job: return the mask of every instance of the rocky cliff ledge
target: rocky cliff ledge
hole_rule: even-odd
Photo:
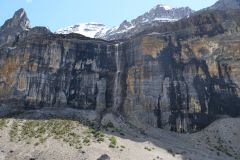
[[[238,18],[240,14],[240,10],[225,11],[208,11],[197,14],[189,18],[176,22],[149,29],[131,39],[109,42],[97,39],[91,39],[77,34],[61,35],[52,34],[48,29],[41,27],[29,28],[24,17],[24,22],[15,20],[16,15],[5,23],[11,24],[17,22],[16,26],[21,26],[18,32],[11,32],[3,25],[0,31],[0,37],[11,35],[12,38],[0,42],[0,100],[2,104],[28,108],[49,107],[71,107],[88,110],[96,110],[101,118],[106,112],[120,113],[127,120],[137,126],[143,128],[150,126],[167,129],[178,132],[189,132],[196,131],[205,127],[220,115],[238,116],[240,112],[239,88],[240,84],[240,22]],[[22,17],[23,10],[19,10],[18,19]],[[21,24],[25,24],[23,28]]]

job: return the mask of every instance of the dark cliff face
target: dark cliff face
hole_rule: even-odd
[[[0,51],[1,53],[1,64],[0,68],[1,80],[1,101],[8,103],[9,102],[16,102],[19,106],[30,107],[37,107],[52,106],[56,107],[65,106],[73,107],[81,109],[102,109],[101,106],[107,106],[112,104],[111,100],[106,99],[106,97],[111,97],[110,91],[112,93],[115,69],[114,46],[108,43],[100,40],[94,40],[78,35],[66,35],[68,36],[49,34],[34,34],[35,29],[33,29],[24,34],[23,39],[20,38],[13,46],[2,47]]]
[[[107,111],[123,114],[127,120],[137,126],[143,128],[150,126],[181,132],[187,132],[196,131],[203,128],[220,115],[225,114],[236,116],[240,114],[239,88],[240,84],[240,66],[239,62],[240,46],[239,11],[223,12],[219,11],[201,13],[174,23],[151,28],[134,37],[127,40],[109,42],[101,40],[87,38],[78,34],[57,35],[42,27],[38,27],[23,31],[17,37],[14,42],[8,43],[0,47],[0,103],[22,107],[32,108],[49,106],[54,107],[72,107],[80,109],[93,110],[97,111],[100,117]]]

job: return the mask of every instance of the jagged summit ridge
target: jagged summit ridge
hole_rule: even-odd
[[[113,40],[123,38],[127,38],[131,36],[136,33],[145,29],[145,27],[148,27],[154,23],[174,22],[175,21],[182,19],[182,18],[190,16],[194,11],[189,8],[190,7],[173,8],[167,5],[159,4],[147,12],[133,20],[129,21],[125,20],[117,27],[115,27],[109,28],[101,24],[95,23],[87,23],[76,25],[71,26],[61,29],[57,30],[56,33],[60,34],[64,34],[75,33],[82,34],[88,37],[95,38],[99,38],[109,40]]]
[[[95,38],[100,38],[108,40],[113,40],[117,39],[128,38],[140,32],[153,25],[160,25],[161,23],[170,22],[174,22],[186,17],[190,16],[194,11],[188,7],[172,8],[169,6],[160,4],[153,8],[149,11],[140,16],[135,19],[131,20],[130,22],[125,20],[121,23],[119,27],[108,31],[105,35],[103,33],[104,36],[100,37],[101,36],[95,36]]]

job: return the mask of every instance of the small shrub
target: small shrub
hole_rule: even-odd
[[[82,149],[82,146],[80,145],[75,146],[76,149]]]
[[[92,133],[95,138],[103,138],[104,136],[104,134],[100,131],[96,131]]]
[[[11,129],[9,133],[10,139],[10,141],[15,141],[17,137],[18,133],[18,122],[16,121],[14,121],[11,127]]]
[[[143,148],[148,151],[152,151],[150,148],[146,147]]]
[[[42,137],[39,138],[40,143],[44,143],[47,139],[48,138]]]
[[[113,136],[112,135],[109,139],[112,144],[116,145],[117,141],[115,137]]]
[[[109,145],[110,148],[115,148],[116,146],[111,143]]]
[[[114,126],[112,122],[108,122],[106,126],[108,128],[114,128]]]
[[[125,146],[121,145],[120,147],[123,148],[127,148]]]
[[[104,142],[104,138],[102,137],[98,138],[97,140],[99,143]]]
[[[115,148],[117,143],[117,141],[115,137],[113,136],[112,135],[109,139],[110,142],[109,147],[111,148]]]
[[[85,137],[83,141],[83,143],[87,143],[85,144],[90,143],[90,139],[87,137]]]
[[[0,129],[4,128],[6,126],[7,120],[5,119],[0,119]]]

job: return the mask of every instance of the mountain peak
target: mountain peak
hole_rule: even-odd
[[[12,18],[8,19],[1,28],[2,29],[13,29],[22,30],[26,30],[30,28],[30,22],[24,9],[22,8],[18,10],[17,10],[14,14]]]
[[[22,8],[18,10],[17,10],[14,14],[12,18],[8,19],[0,28],[0,46],[6,43],[12,42],[16,40],[17,35],[22,32],[29,29],[30,27],[30,23],[26,13],[24,9]]]
[[[15,12],[13,17],[19,17],[20,18],[26,14],[25,10],[22,8],[21,8]]]

